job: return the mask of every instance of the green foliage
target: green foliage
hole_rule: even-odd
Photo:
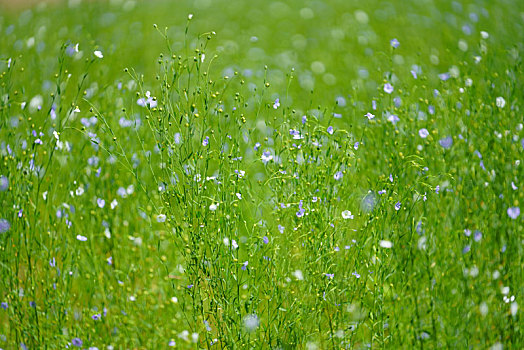
[[[107,2],[70,2],[61,6],[41,5],[23,12],[3,11],[0,17],[0,309],[0,348],[59,348],[278,348],[523,348],[522,320],[524,216],[519,213],[524,194],[523,70],[524,8],[522,3],[402,1],[391,3],[373,1],[287,2],[197,1],[178,2],[114,0]]]

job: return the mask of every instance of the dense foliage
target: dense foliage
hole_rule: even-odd
[[[0,348],[226,348],[322,349],[333,348],[523,348],[522,322],[524,217],[520,212],[524,194],[524,92],[524,3],[519,1],[362,1],[189,1],[181,2],[114,0],[106,2],[74,2],[54,6],[42,4],[28,10],[3,10],[0,17]]]

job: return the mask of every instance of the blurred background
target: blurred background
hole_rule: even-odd
[[[467,0],[463,1],[419,0],[382,1],[314,0],[262,1],[220,0],[141,1],[131,0],[85,1],[0,1],[0,70],[16,66],[16,76],[5,86],[14,92],[14,126],[27,100],[41,120],[46,120],[51,111],[36,112],[38,105],[51,106],[57,86],[63,86],[63,105],[72,108],[78,104],[85,117],[92,102],[119,126],[119,140],[137,136],[124,126],[123,107],[128,107],[132,115],[144,116],[144,110],[137,105],[136,86],[124,67],[143,75],[143,91],[161,93],[159,57],[169,53],[198,60],[195,49],[205,47],[205,68],[212,61],[209,77],[215,80],[237,73],[247,87],[242,93],[250,128],[258,132],[252,140],[263,140],[262,132],[273,132],[264,123],[274,110],[273,103],[279,97],[284,111],[288,106],[298,110],[292,124],[298,124],[301,115],[336,117],[331,126],[350,129],[365,146],[354,178],[355,198],[373,186],[368,182],[394,172],[405,155],[421,154],[427,157],[433,174],[457,174],[461,198],[449,195],[429,206],[427,232],[446,233],[433,246],[449,246],[456,250],[456,256],[443,249],[436,258],[420,260],[397,278],[400,295],[409,280],[419,282],[434,266],[439,281],[434,296],[425,292],[434,286],[432,278],[407,292],[414,302],[391,302],[388,307],[397,308],[402,332],[414,339],[423,339],[411,331],[414,306],[424,299],[424,308],[433,308],[436,316],[431,321],[450,318],[447,332],[465,342],[446,344],[453,349],[472,346],[464,333],[489,338],[483,345],[493,344],[498,334],[490,328],[514,326],[502,311],[490,319],[478,317],[473,305],[484,298],[489,274],[482,274],[466,289],[461,262],[462,247],[453,239],[462,235],[465,219],[468,227],[477,228],[480,222],[490,223],[492,232],[506,232],[496,215],[503,203],[495,200],[502,191],[510,198],[510,173],[508,149],[517,150],[516,140],[502,143],[499,131],[516,129],[518,108],[508,117],[494,114],[496,96],[506,96],[508,107],[520,105],[524,24],[524,1]],[[170,291],[170,283],[161,276],[163,259],[152,259],[148,244],[156,240],[148,225],[142,205],[148,198],[142,193],[121,205],[123,215],[104,217],[90,213],[96,203],[78,203],[76,210],[89,218],[83,227],[86,232],[96,232],[102,240],[103,220],[114,221],[114,236],[122,247],[106,249],[129,277],[126,282],[140,290],[158,282],[160,291]],[[90,133],[83,140],[70,130],[59,137],[76,143],[72,158],[62,157],[65,170],[52,175],[57,186],[77,178],[108,194],[133,183],[128,172],[117,172],[104,153],[92,145]],[[158,323],[156,309],[137,303],[126,309],[129,315],[148,315],[147,325],[138,322],[126,336],[131,343],[157,349],[150,335],[171,325]],[[508,176],[497,174],[498,187],[484,189],[490,175],[475,168],[467,160],[483,158],[472,153],[478,149],[483,154],[487,169],[506,171]],[[491,271],[500,258],[498,247],[474,251],[480,271]],[[63,293],[64,304],[82,307],[89,319],[91,291],[83,286],[96,287],[79,279],[76,289],[84,299],[73,300]],[[147,153],[142,151],[142,144],[132,139],[124,145],[137,163],[147,164]],[[435,138],[425,149],[414,125],[430,128]],[[181,257],[167,243],[162,249],[173,272]],[[107,145],[115,142],[100,124],[89,126]],[[364,113],[376,110],[379,126],[368,129]],[[521,260],[508,258],[506,270],[518,277]],[[127,297],[123,288],[114,307],[118,316]],[[117,274],[103,281],[108,289],[120,286]],[[269,103],[256,121],[252,117],[259,102]],[[407,199],[412,183],[395,183]],[[451,151],[435,140],[453,140],[457,146]],[[50,259],[35,242],[34,249],[45,263]],[[120,221],[129,218],[131,228],[120,230]],[[80,264],[93,277],[98,267]],[[398,114],[403,122],[390,121],[388,111]],[[97,179],[98,154],[105,172]],[[384,93],[385,81],[395,86],[394,92]],[[405,232],[395,220],[390,232]],[[93,253],[102,257],[107,246],[99,246]],[[29,131],[34,128],[28,121],[17,130]],[[143,237],[145,244],[139,248],[133,235]],[[235,92],[232,87],[223,97],[232,100]],[[95,299],[102,301],[107,293],[102,289]],[[70,201],[67,190],[62,190],[63,201]],[[311,309],[304,307],[301,315],[311,316]],[[58,71],[63,75],[62,85],[57,84]],[[462,133],[470,129],[466,145]],[[396,255],[400,266],[404,266],[402,255]],[[319,285],[328,279],[319,273]],[[128,254],[134,248],[143,256]],[[133,270],[137,260],[144,268]],[[482,206],[484,218],[475,214]],[[342,263],[339,271],[350,272]],[[161,307],[170,295],[166,294],[160,303]],[[67,160],[77,159],[74,168]],[[87,122],[74,121],[79,128]],[[489,310],[503,310],[498,304]],[[260,89],[267,80],[271,86]],[[450,272],[461,278],[448,278]],[[50,306],[59,304],[45,299]],[[382,300],[373,306],[382,308]],[[319,293],[311,297],[320,301]]]
[[[249,77],[262,79],[265,65],[269,66],[268,79],[273,85],[285,87],[287,82],[286,75],[293,69],[297,70],[296,81],[290,88],[296,91],[295,97],[303,97],[315,89],[314,99],[334,101],[334,95],[368,94],[376,91],[377,87],[391,74],[394,83],[396,76],[408,74],[415,67],[424,67],[425,74],[436,79],[438,74],[447,72],[467,55],[478,54],[478,34],[486,28],[495,28],[499,35],[496,39],[499,46],[518,45],[512,36],[503,33],[523,32],[524,2],[502,1],[486,10],[487,1],[388,1],[372,0],[364,2],[340,0],[324,1],[273,1],[253,2],[221,0],[171,1],[145,1],[125,0],[91,1],[72,0],[66,1],[1,0],[0,28],[8,35],[0,43],[21,52],[28,40],[36,54],[50,50],[57,50],[64,42],[79,43],[81,51],[89,46],[101,48],[113,68],[134,67],[138,71],[152,74],[156,71],[155,60],[165,48],[165,42],[153,27],[156,23],[160,31],[166,30],[175,51],[183,49],[188,14],[193,14],[188,35],[194,48],[199,34],[216,32],[209,44],[208,54],[220,54],[215,66],[225,75],[230,75],[236,70]],[[392,38],[397,38],[402,46],[394,51],[389,45]],[[43,62],[42,69],[55,67],[57,62]],[[456,56],[456,47],[460,46],[463,57]],[[118,48],[115,43],[126,42]],[[15,33],[25,33],[23,38]],[[45,15],[52,10],[52,16]],[[450,48],[450,42],[457,46]],[[322,91],[329,91],[329,97]]]

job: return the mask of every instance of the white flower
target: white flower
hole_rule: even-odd
[[[512,316],[516,316],[516,315],[518,311],[518,306],[517,302],[513,302],[511,305],[510,310]]]
[[[379,245],[383,248],[384,248],[388,249],[393,247],[393,243],[390,241],[385,240],[381,240],[379,243]]]
[[[419,136],[422,138],[427,138],[429,135],[429,133],[427,129],[423,128],[419,130]]]
[[[353,219],[354,217],[351,212],[352,211],[346,210],[342,212],[342,217],[345,219]]]
[[[94,50],[94,55],[99,58],[101,58],[99,59],[103,58],[103,55],[101,51],[97,50],[95,52]]]
[[[365,114],[365,115],[368,119],[369,120],[373,119],[373,118],[376,116],[372,114],[368,112],[368,113]]]
[[[248,332],[252,332],[256,330],[258,328],[259,324],[259,320],[257,316],[258,315],[252,314],[245,316],[243,322],[244,320],[244,325],[246,329]]]
[[[82,241],[87,241],[87,237],[80,235],[78,235],[76,236],[77,240]]]
[[[387,119],[387,120],[393,124],[395,124],[400,120],[398,116],[393,114],[390,114]]]
[[[146,91],[146,95],[145,93],[146,98],[140,98],[137,100],[137,104],[142,107],[150,106],[148,107],[153,108],[157,107],[157,102],[151,95],[150,91]]]
[[[264,151],[261,157],[261,161],[262,160],[264,164],[266,164],[270,161],[273,160],[273,156],[271,154],[267,149],[266,151]]]
[[[36,95],[30,100],[29,104],[29,108],[31,112],[33,112],[37,110],[43,103],[43,97],[40,95]]]
[[[105,204],[105,200],[101,198],[98,198],[97,200],[97,204],[99,207],[100,208],[104,208]]]
[[[209,210],[214,211],[216,211],[219,205],[219,203],[215,204],[214,203],[209,206]]]
[[[483,300],[479,306],[479,310],[482,316],[486,316],[488,314],[489,310],[488,305]]]
[[[81,196],[84,192],[84,188],[81,186],[78,188],[77,188],[75,192],[77,196]]]
[[[293,272],[294,277],[298,280],[303,280],[304,278],[303,279],[303,274],[301,270],[297,270]]]
[[[157,222],[161,223],[165,222],[166,219],[166,215],[164,214],[161,214],[157,215]]]
[[[199,334],[195,332],[191,334],[192,341],[193,343],[197,343],[198,342]]]
[[[497,97],[496,100],[496,106],[500,108],[504,108],[504,107],[506,103],[505,99],[502,97]]]
[[[118,201],[116,199],[112,199],[114,200],[110,203],[111,209],[113,209],[118,205]]]

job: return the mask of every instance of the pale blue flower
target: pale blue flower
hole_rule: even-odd
[[[448,149],[453,145],[453,140],[451,136],[448,136],[444,138],[440,140],[439,139],[439,143],[443,148]]]
[[[4,233],[8,231],[9,230],[11,226],[9,222],[5,219],[0,219],[0,233]]]
[[[520,213],[520,208],[518,207],[511,207],[507,209],[507,213],[509,217],[513,219],[517,219],[519,217]]]
[[[391,47],[395,48],[394,49],[398,48],[400,44],[398,40],[395,38],[393,39],[391,39],[390,42]]]
[[[81,339],[77,337],[72,339],[72,344],[77,347],[81,347],[83,343]]]
[[[394,90],[394,88],[390,83],[386,83],[383,88],[384,92],[388,93],[386,94],[391,94]]]

